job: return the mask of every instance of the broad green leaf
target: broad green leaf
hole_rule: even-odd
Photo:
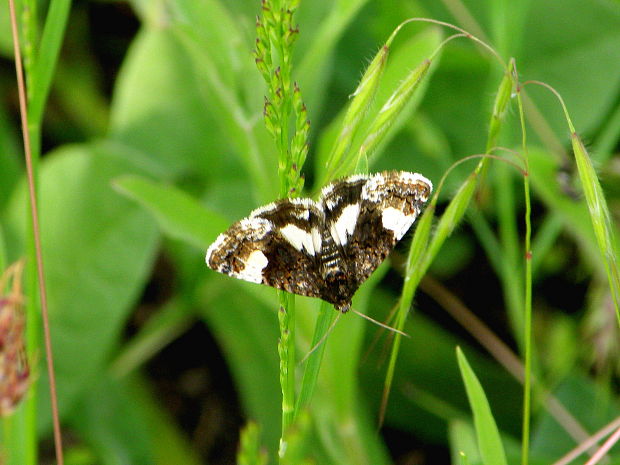
[[[620,416],[620,403],[616,395],[606,387],[599,385],[596,381],[588,379],[577,373],[573,373],[563,380],[552,393],[559,402],[566,407],[582,429],[581,434],[585,435],[597,431]],[[533,430],[531,448],[532,455],[536,455],[546,458],[550,461],[556,460],[561,457],[576,446],[576,441],[556,419],[546,411],[542,411]],[[615,457],[614,463],[620,459],[620,454],[612,449],[612,453]],[[578,460],[574,463],[585,463],[586,459],[584,455],[583,460]]]
[[[118,340],[124,322],[133,304],[140,294],[150,271],[156,250],[157,230],[149,215],[112,190],[111,180],[124,173],[141,172],[127,158],[114,151],[114,146],[102,145],[85,145],[61,149],[47,156],[41,167],[40,200],[39,205],[53,347],[61,413],[70,408],[74,398],[86,389],[102,369],[110,350]],[[26,234],[26,190],[22,184],[11,200],[6,216],[7,244],[13,259],[23,253]],[[38,418],[42,424],[49,426],[49,417],[45,369],[40,367],[41,413]]]
[[[553,0],[542,2],[531,2],[531,7],[523,31],[523,45],[518,62],[521,75],[549,83],[562,95],[579,132],[588,134],[604,121],[617,103],[616,98],[620,81],[620,69],[617,65],[620,60],[620,9],[617,2],[568,0]],[[565,122],[554,98],[545,98],[538,90],[535,95],[539,109],[558,135],[566,135]]]
[[[128,392],[127,386],[117,380],[110,378],[103,369],[97,376],[97,381],[90,384],[88,389],[84,391],[82,398],[77,401],[68,421],[80,435],[96,452],[97,457],[103,464],[126,463],[154,463],[153,446],[149,443],[148,424],[143,417],[143,408],[144,400],[133,396]]]
[[[222,169],[239,173],[239,166],[231,156],[234,152],[230,141],[220,126],[221,117],[201,90],[196,69],[197,64],[179,41],[175,31],[169,29],[145,28],[138,35],[130,48],[118,78],[111,110],[111,137],[148,155],[163,171],[168,179],[187,173],[203,178],[217,175]]]
[[[86,442],[97,451],[100,463],[146,463],[160,465],[176,463],[187,465],[197,465],[202,463],[197,453],[191,449],[189,441],[175,425],[159,399],[155,397],[143,379],[135,377],[118,379],[103,371],[99,374],[98,382],[85,392],[83,398],[79,400],[68,421]]]

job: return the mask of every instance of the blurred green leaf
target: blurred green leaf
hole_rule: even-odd
[[[3,209],[22,172],[18,157],[19,152],[18,138],[18,134],[13,132],[14,128],[10,124],[8,116],[4,109],[0,108],[0,153],[3,153],[0,157],[0,210]]]
[[[188,309],[176,300],[172,300],[146,321],[139,331],[129,342],[125,344],[117,357],[110,366],[110,372],[117,377],[123,377],[135,370],[156,355],[160,350],[186,330],[195,319]]]
[[[229,222],[220,216],[206,209],[190,196],[172,186],[160,184],[139,176],[124,176],[115,180],[114,184],[119,191],[140,204],[155,217],[163,232],[170,237],[183,240],[198,248],[205,249],[217,236],[229,226]]]
[[[109,464],[127,463],[163,465],[175,463],[187,465],[197,465],[203,462],[192,450],[188,441],[163,410],[160,400],[154,396],[143,380],[139,378],[119,379],[111,377],[103,372],[96,383],[87,391],[71,413],[69,421],[85,441],[97,451],[98,463]]]
[[[237,465],[267,465],[267,455],[265,451],[261,449],[260,438],[260,429],[255,422],[249,422],[241,432],[241,436],[239,448],[237,455]]]
[[[258,422],[263,429],[263,441],[272,456],[276,456],[277,445],[280,434],[280,413],[278,409],[281,393],[278,381],[278,360],[276,351],[278,336],[275,295],[272,289],[238,281],[224,276],[215,275],[200,291],[206,303],[200,309],[201,314],[209,326],[220,346],[228,362],[239,393],[241,402],[248,418]],[[249,286],[254,287],[253,291],[258,294],[263,294],[265,300],[259,300],[243,289]],[[266,305],[267,300],[274,302],[271,306]]]
[[[469,360],[486,387],[486,395],[494,407],[495,418],[502,428],[514,435],[519,435],[520,422],[514,420],[520,416],[521,405],[514,402],[505,402],[506,398],[519,398],[522,390],[519,384],[503,369],[487,356],[477,351],[464,337],[460,337],[429,319],[425,314],[432,311],[433,306],[421,299],[409,317],[405,329],[410,338],[403,338],[391,394],[386,413],[386,424],[391,427],[404,430],[429,442],[441,442],[445,436],[447,422],[454,417],[464,419],[469,417],[467,400],[454,354],[454,346],[461,346],[467,351]],[[380,343],[375,346],[367,339],[367,353],[361,366],[362,386],[371,403],[373,411],[378,411],[389,345]],[[380,302],[387,299],[379,293],[377,297]]]
[[[452,462],[453,464],[462,463],[475,464],[480,463],[481,459],[476,441],[476,436],[475,431],[472,425],[461,420],[455,420],[450,422],[449,427],[449,431]],[[461,461],[462,457],[466,457],[466,461]]]
[[[220,110],[205,92],[197,56],[188,53],[187,47],[179,41],[178,31],[172,29],[146,28],[135,39],[119,74],[111,111],[111,137],[146,154],[161,168],[163,176],[168,179],[189,174],[200,179],[215,177],[223,172],[239,173],[241,166],[235,156],[234,146],[236,142],[228,137],[231,129],[227,127]]]
[[[75,396],[80,394],[99,374],[112,346],[117,342],[122,325],[144,285],[152,266],[157,244],[157,229],[148,215],[113,191],[110,184],[112,179],[124,173],[140,172],[133,163],[107,146],[99,145],[67,147],[49,155],[41,166],[40,201],[42,237],[56,372],[61,413],[69,409]],[[24,247],[27,199],[25,187],[22,183],[11,200],[6,216],[7,241],[13,260]],[[46,370],[41,369],[39,392],[41,396],[39,420],[42,425],[49,426],[48,394]]]
[[[35,48],[34,53],[35,57],[34,66],[31,70],[32,74],[28,81],[31,86],[28,90],[29,94],[28,108],[29,124],[40,125],[51,85],[58,57],[63,41],[71,4],[71,0],[51,0],[46,14],[44,27],[39,44],[32,44]],[[35,28],[35,18],[31,18],[31,28]]]
[[[620,6],[617,2],[568,0],[552,0],[543,2],[532,2],[523,33],[523,46],[520,52],[519,68],[522,75],[529,79],[536,79],[548,83],[561,93],[580,133],[590,133],[608,117],[609,113],[617,102],[616,98],[620,84],[620,68],[616,65],[620,60]],[[537,99],[539,109],[557,134],[565,134],[565,122],[554,98]]]
[[[143,417],[144,399],[131,397],[124,384],[112,379],[100,372],[98,378],[98,382],[90,385],[89,389],[84,392],[84,397],[76,403],[74,413],[70,420],[73,426],[95,451],[103,464],[128,463],[154,463],[153,447],[149,440],[148,425]]]
[[[334,55],[339,40],[346,29],[368,0],[340,0],[336,2],[314,2],[320,5],[310,4],[312,8],[304,8],[304,2],[301,2],[301,16],[303,17],[304,9],[311,9],[316,11],[309,12],[307,17],[312,18],[312,25],[308,25],[308,31],[314,31],[312,35],[308,34],[308,38],[304,40],[305,33],[302,36],[301,43],[299,47],[303,54],[295,68],[294,75],[302,90],[306,104],[309,110],[310,119],[313,120],[320,111],[324,104],[324,100],[328,97],[325,84],[333,68],[338,66],[339,58]]]
[[[552,393],[559,402],[566,407],[577,422],[580,431],[572,430],[573,434],[577,433],[584,438],[588,435],[593,433],[620,416],[620,404],[616,395],[603,386],[578,374],[572,374],[567,377]],[[559,425],[557,419],[544,410],[540,416],[533,430],[531,445],[531,453],[541,457],[546,458],[551,461],[561,457],[576,446],[578,441],[567,431],[567,425]],[[612,462],[620,461],[620,456],[616,450],[615,457]]]

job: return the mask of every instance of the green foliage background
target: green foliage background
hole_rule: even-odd
[[[94,52],[98,39],[87,2],[75,6],[66,27],[66,35],[43,124],[46,150],[39,166],[41,223],[62,423],[77,441],[69,441],[67,463],[201,463],[203,458],[161,401],[143,366],[197,321],[206,323],[225,359],[244,415],[260,426],[259,441],[275,464],[280,428],[280,395],[277,349],[277,300],[275,291],[217,275],[204,266],[205,247],[231,223],[278,196],[277,155],[262,120],[265,87],[252,58],[258,2],[205,0],[135,1],[130,3],[139,25],[111,82],[111,95],[104,92],[107,70]],[[322,186],[311,183],[321,172],[352,93],[368,62],[400,22],[415,15],[453,22],[492,44],[504,58],[515,57],[521,80],[536,79],[554,86],[563,96],[578,132],[585,138],[601,178],[616,227],[619,207],[620,71],[620,4],[608,0],[570,0],[448,3],[428,1],[302,1],[295,17],[300,31],[292,67],[312,123],[306,187],[309,196]],[[528,87],[527,119],[534,208],[534,373],[590,434],[618,416],[618,325],[610,302],[608,285],[584,201],[579,193],[565,120],[556,100],[540,88]],[[472,420],[454,349],[461,346],[483,386],[506,447],[509,463],[518,463],[523,388],[467,334],[446,319],[429,317],[440,308],[421,297],[407,325],[411,337],[402,343],[385,425],[420,442],[469,452],[469,463],[481,463],[472,433]],[[467,40],[458,38],[446,47],[376,156],[370,170],[401,169],[420,172],[437,183],[454,161],[485,150],[490,112],[503,71],[494,59]],[[359,318],[347,314],[330,336],[309,415],[292,434],[297,455],[322,464],[379,464],[393,461],[375,426],[385,371],[380,345],[365,355],[377,331]],[[515,213],[508,223],[522,231],[522,184],[518,173],[496,162],[484,180],[483,194],[475,208],[487,217],[492,236],[466,225],[450,237],[431,269],[432,277],[451,283],[479,273],[481,264],[490,262],[476,281],[472,310],[495,325],[506,342],[518,348],[522,337],[518,308],[522,269],[502,273],[492,262],[520,263],[523,243],[511,243],[499,215]],[[0,266],[27,255],[30,234],[13,76],[7,66],[2,73],[0,120]],[[394,43],[376,100],[381,104],[406,74],[432,53],[449,32],[431,25],[406,25]],[[552,463],[577,444],[534,396],[531,463]],[[157,256],[165,256],[173,270],[168,298],[134,336],[123,331],[156,267]],[[397,301],[399,282],[378,285],[391,266],[387,262],[358,294],[354,306],[382,320]],[[50,437],[51,423],[44,365],[35,369],[37,434],[41,440]],[[314,300],[297,298],[298,352],[308,352],[319,305]],[[21,463],[20,424],[29,424],[25,408],[5,428],[2,444],[9,463]],[[520,151],[517,107],[508,113],[501,144]],[[472,169],[463,164],[448,178],[439,204],[444,205]],[[567,311],[551,296],[564,293],[582,298]],[[0,48],[7,59],[12,49],[8,26],[0,29]],[[35,360],[44,359],[40,345]]]

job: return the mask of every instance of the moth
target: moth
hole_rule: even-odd
[[[420,174],[403,171],[388,171],[370,175],[354,175],[334,182],[323,188],[317,201],[307,198],[282,199],[252,211],[249,216],[235,223],[215,240],[206,253],[206,263],[211,269],[238,279],[263,284],[295,294],[319,298],[332,304],[338,311],[345,313],[350,309],[352,297],[360,286],[383,261],[416,220],[432,191],[432,182]]]

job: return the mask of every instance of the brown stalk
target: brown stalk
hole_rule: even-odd
[[[9,0],[9,4],[14,50],[16,73],[18,88],[21,120],[28,185],[36,255],[38,279],[46,353],[47,369],[49,377],[51,404],[54,432],[54,438],[57,464],[63,465],[64,461],[63,457],[62,440],[59,421],[56,387],[48,312],[40,234],[37,201],[35,192],[30,141],[28,126],[26,91],[24,81],[17,24],[15,10],[14,0]]]

